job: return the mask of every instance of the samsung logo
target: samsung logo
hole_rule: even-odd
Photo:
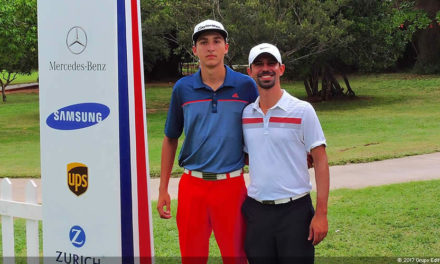
[[[46,122],[48,126],[54,129],[61,130],[74,130],[89,127],[97,124],[101,122],[107,118],[111,110],[106,106],[102,104],[94,103],[82,103],[68,106],[60,109],[54,112],[47,118]]]

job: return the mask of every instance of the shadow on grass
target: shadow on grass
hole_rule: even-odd
[[[411,97],[390,96],[386,97],[378,96],[358,96],[350,98],[338,98],[328,101],[314,102],[310,102],[316,110],[321,111],[338,111],[353,110],[357,110],[365,108],[380,108],[387,105],[388,109],[394,105],[404,104],[407,102],[411,101]],[[304,98],[298,98],[305,101],[309,100],[303,97]]]

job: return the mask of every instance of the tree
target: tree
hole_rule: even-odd
[[[414,37],[414,44],[413,46],[417,55],[417,60],[413,70],[419,73],[429,74],[440,73],[440,1],[436,0],[417,0],[415,4],[415,12],[421,12],[422,10],[427,13],[427,23],[417,31]]]
[[[199,2],[195,1],[191,2],[175,0],[141,0],[141,11],[143,35],[144,65],[145,72],[148,78],[151,79],[177,77],[180,69],[179,65],[181,62],[191,60],[192,56],[190,37],[183,44],[181,35],[186,33],[192,34],[193,23],[190,19],[193,15],[194,21],[198,21],[197,11],[207,9],[210,3]],[[183,12],[180,8],[182,6],[187,13]]]
[[[172,19],[172,15],[170,11],[170,2],[161,0],[141,0],[141,8],[142,28],[143,42],[144,70],[148,79],[154,79],[156,76],[155,72],[161,73],[159,77],[171,75],[176,75],[176,70],[170,69],[169,65],[170,60],[175,61],[173,54],[173,49],[177,47],[171,42],[168,39],[167,35],[173,32],[171,25]],[[166,64],[167,68],[160,67],[161,64]]]
[[[407,44],[418,29],[427,25],[428,19],[424,12],[414,11],[409,0],[404,3],[389,1],[363,0],[349,0],[340,6],[340,15],[349,22],[345,32],[347,41],[342,45],[319,55],[313,63],[305,82],[306,90],[309,96],[326,100],[335,96],[339,97],[344,95],[355,96],[346,75],[346,71],[376,72],[385,70],[395,65],[398,59],[402,56]],[[335,76],[335,72],[339,73],[345,84],[346,90],[341,86]],[[323,80],[319,91],[319,78]]]
[[[341,8],[346,4],[346,0],[332,1],[287,1],[273,0],[271,1],[250,1],[251,5],[241,9],[237,8],[240,4],[235,3],[237,10],[241,10],[240,14],[233,13],[230,19],[243,27],[234,34],[240,36],[239,47],[244,48],[241,53],[247,54],[250,47],[260,42],[270,42],[278,46],[282,53],[284,62],[287,66],[285,76],[292,78],[303,78],[306,92],[310,99],[328,99],[332,96],[342,95],[341,88],[334,77],[333,72],[329,69],[327,61],[329,54],[334,51],[346,47],[352,40],[347,30],[351,22],[342,15]],[[338,85],[338,89],[327,89],[331,79]],[[322,78],[322,89],[319,90],[319,78]]]
[[[12,1],[4,0],[0,0],[0,28],[1,32],[0,37],[0,83],[2,87],[2,98],[4,103],[6,100],[5,89],[12,81],[16,79],[17,74],[30,74],[32,70],[36,69],[38,61],[37,56],[37,5],[36,0],[16,0]]]
[[[304,76],[308,73],[319,56],[329,51],[342,46],[349,40],[345,30],[349,24],[341,15],[339,10],[346,0],[331,1],[311,0],[307,1],[277,0],[249,0],[245,1],[229,0],[220,1],[216,0],[207,1],[202,5],[197,1],[174,1],[173,6],[173,13],[178,23],[175,24],[177,33],[175,41],[182,50],[187,50],[190,55],[192,29],[195,21],[199,21],[210,18],[218,20],[225,24],[230,35],[229,39],[230,47],[226,63],[230,65],[237,64],[246,65],[248,53],[252,46],[262,42],[269,42],[277,45],[282,52],[284,63],[288,65],[286,74],[291,76],[295,73],[300,76]]]
[[[167,10],[170,28],[162,36],[177,46],[173,51],[173,55],[188,59],[193,58],[191,48],[191,35],[195,24],[205,19],[214,19],[223,23],[228,30],[230,47],[226,62],[230,65],[246,65],[248,53],[252,46],[262,42],[269,42],[276,45],[282,53],[283,61],[287,66],[285,76],[292,78],[300,78],[304,80],[304,85],[309,99],[328,100],[334,97],[355,96],[346,75],[347,71],[360,70],[366,72],[381,71],[394,65],[417,30],[426,26],[430,20],[423,11],[413,9],[414,0],[389,0],[385,1],[371,0],[218,0],[203,1],[189,0],[185,1],[167,0]],[[337,74],[342,76],[346,89],[341,86],[336,78]],[[405,29],[400,28],[403,24]]]

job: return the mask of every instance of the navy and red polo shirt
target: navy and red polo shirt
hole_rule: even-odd
[[[242,122],[242,112],[245,106],[254,101],[258,95],[256,84],[249,76],[236,72],[226,66],[226,75],[223,85],[215,91],[202,82],[200,70],[192,75],[181,78],[174,86],[165,127],[165,135],[170,138],[179,138],[184,130],[185,138],[179,156],[179,165],[190,170],[217,173],[225,173],[240,169],[244,166]]]

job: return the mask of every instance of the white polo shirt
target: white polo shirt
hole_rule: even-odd
[[[265,116],[259,106],[259,97],[244,109],[242,116],[245,145],[244,149],[249,155],[250,184],[248,188],[248,196],[258,200],[274,200],[297,196],[310,192],[312,187],[307,164],[307,154],[312,149],[321,145],[326,145],[326,140],[314,109],[309,103],[298,99],[283,90],[283,94],[278,103],[268,110]]]

